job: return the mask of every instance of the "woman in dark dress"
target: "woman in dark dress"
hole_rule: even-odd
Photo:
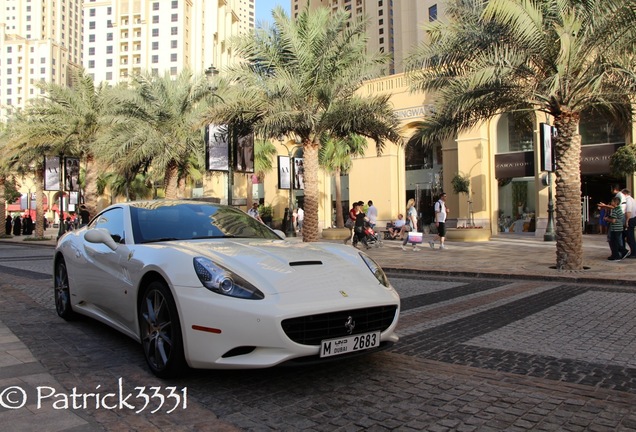
[[[7,217],[5,223],[5,234],[7,235],[11,235],[12,221],[12,219],[10,215],[7,215]]]
[[[21,218],[19,215],[14,218],[13,229],[13,235],[18,236],[20,236],[22,231],[22,225]]]

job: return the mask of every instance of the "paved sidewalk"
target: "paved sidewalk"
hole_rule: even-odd
[[[560,271],[556,269],[556,242],[545,242],[542,237],[519,234],[502,234],[493,237],[489,242],[446,242],[447,249],[439,250],[439,243],[435,243],[435,250],[431,250],[428,243],[432,236],[425,237],[419,251],[413,251],[412,245],[408,245],[406,252],[400,249],[401,242],[396,240],[384,240],[381,247],[373,247],[365,252],[377,259],[380,265],[387,270],[418,271],[439,274],[450,274],[472,276],[508,276],[515,275],[533,279],[563,280],[573,282],[582,281],[604,283],[616,283],[624,285],[636,284],[636,259],[628,258],[622,261],[607,261],[610,251],[604,235],[583,235],[583,249],[585,270],[577,272]],[[30,236],[21,236],[10,238],[0,238],[0,242],[14,242],[26,245],[42,245],[55,246],[58,229],[49,229],[45,235],[51,239],[44,241],[29,241]],[[300,241],[300,238],[290,238],[289,241]]]

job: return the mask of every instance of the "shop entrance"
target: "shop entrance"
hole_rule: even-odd
[[[609,203],[613,196],[612,191],[612,184],[618,184],[625,187],[625,180],[614,177],[608,174],[600,175],[583,175],[581,179],[582,215],[582,220],[584,224],[584,233],[589,234],[600,233],[599,224],[599,212],[597,206],[599,202]]]

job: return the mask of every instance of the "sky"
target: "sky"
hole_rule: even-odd
[[[291,0],[255,0],[255,16],[257,24],[264,21],[272,22],[271,14],[271,10],[275,8],[277,5],[281,5],[289,16]]]

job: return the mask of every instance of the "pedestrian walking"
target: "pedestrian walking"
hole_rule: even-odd
[[[611,254],[607,259],[611,261],[619,261],[629,256],[630,252],[625,247],[623,234],[625,223],[625,217],[621,205],[621,197],[616,196],[611,200],[612,209],[610,215],[605,217],[609,224],[610,239],[609,243]]]
[[[417,231],[417,210],[415,207],[415,200],[411,198],[408,201],[406,207],[407,207],[406,214],[406,222],[403,234],[404,236],[403,242],[401,246],[402,250],[406,251],[406,245],[409,241],[409,232],[413,231]],[[419,251],[420,249],[414,242],[413,247],[413,251]]]
[[[635,226],[636,228],[636,202],[632,196],[629,189],[622,189],[621,193],[622,192],[625,197],[626,206],[625,209],[625,238],[626,242],[629,246],[630,252],[630,258],[634,258],[636,255],[636,237],[634,231]]]
[[[446,205],[446,200],[447,194],[443,191],[434,206],[435,216],[435,225],[437,229],[437,234],[435,238],[429,242],[429,246],[433,249],[435,248],[435,240],[438,240],[440,244],[440,249],[446,249],[445,242],[446,227],[445,225],[447,214],[450,211]]]

